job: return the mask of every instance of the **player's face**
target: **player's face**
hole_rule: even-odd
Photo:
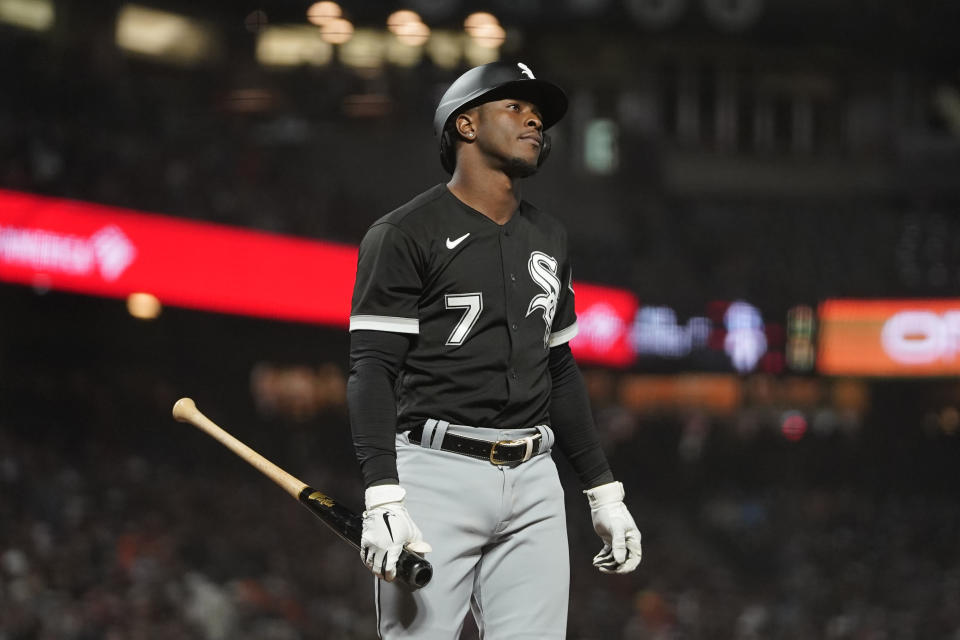
[[[477,141],[483,151],[500,164],[502,169],[512,177],[522,178],[535,173],[543,142],[542,121],[539,109],[532,103],[524,100],[506,99],[482,104],[479,110],[479,121]]]

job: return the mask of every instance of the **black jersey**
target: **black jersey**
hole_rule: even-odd
[[[548,423],[551,380],[547,365],[550,347],[569,342],[577,333],[566,232],[560,223],[524,201],[506,224],[500,225],[462,202],[441,183],[375,222],[361,243],[349,330],[387,331],[416,335],[397,380],[398,430],[407,429],[430,418],[479,427],[513,428]]]

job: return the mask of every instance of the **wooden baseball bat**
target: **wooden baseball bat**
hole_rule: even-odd
[[[270,461],[214,423],[198,409],[192,399],[185,397],[178,400],[173,407],[173,416],[177,421],[190,423],[211,436],[268,477],[297,500],[341,538],[356,549],[360,548],[362,528],[360,516],[327,495],[309,486]],[[397,565],[397,580],[413,591],[426,585],[432,577],[432,566],[424,557],[405,548],[401,553]]]

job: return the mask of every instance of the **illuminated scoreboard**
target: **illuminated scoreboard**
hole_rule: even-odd
[[[831,375],[846,375],[903,377],[922,376],[945,377],[960,376],[960,299],[872,300],[827,300],[820,307],[818,371]]]
[[[815,312],[811,306],[796,306],[782,319],[766,314],[757,306],[745,300],[715,301],[706,304],[703,313],[684,317],[670,306],[643,304],[629,292],[590,285],[589,289],[581,284],[576,287],[576,303],[580,332],[570,345],[580,362],[628,367],[641,371],[665,373],[687,371],[752,373],[759,372],[775,374],[784,372],[807,373],[813,369]]]

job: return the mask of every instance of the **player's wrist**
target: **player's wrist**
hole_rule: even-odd
[[[625,496],[625,491],[621,482],[617,481],[613,481],[584,491],[591,509],[596,509],[603,506],[622,502]]]
[[[376,486],[393,484],[394,485],[399,484],[399,480],[395,477],[390,477],[388,478],[383,478],[367,483],[366,487],[371,487]]]
[[[383,484],[369,487],[365,490],[365,504],[367,511],[390,503],[402,503],[406,493],[404,489],[398,484]]]
[[[598,487],[602,485],[614,482],[615,478],[612,471],[608,466],[605,470],[599,473],[595,473],[582,480],[582,487],[584,491]]]

